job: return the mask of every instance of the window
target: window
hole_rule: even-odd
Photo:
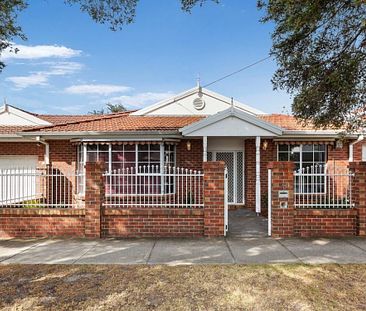
[[[326,145],[322,144],[303,144],[299,145],[278,145],[278,161],[294,161],[296,171],[303,173],[296,177],[296,186],[295,193],[323,193],[326,191],[326,187],[324,166],[326,163]],[[320,165],[317,169],[312,171],[309,167],[315,167],[316,165]]]
[[[296,170],[317,165],[324,165],[326,162],[326,145],[322,144],[310,144],[292,145],[286,144],[284,145],[278,145],[278,161],[293,161],[295,164]]]
[[[159,144],[125,144],[121,145],[113,144],[96,144],[80,145],[78,149],[78,169],[83,168],[85,163],[86,162],[92,162],[101,161],[106,163],[106,168],[108,171],[122,169],[135,169],[141,172],[145,166],[147,172],[147,167],[153,166],[155,170],[160,171],[160,165],[171,166],[175,166],[175,145],[164,143]],[[86,154],[86,161],[84,158]]]

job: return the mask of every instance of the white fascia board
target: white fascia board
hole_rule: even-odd
[[[154,136],[156,137],[152,137],[126,138],[99,138],[95,139],[91,138],[79,138],[71,139],[71,141],[78,142],[114,142],[118,141],[122,142],[129,141],[149,141],[174,142],[178,142],[182,139],[178,138],[169,138]]]
[[[35,137],[40,136],[44,138],[56,139],[60,139],[81,138],[88,137],[111,138],[116,138],[114,137],[123,138],[134,137],[138,138],[143,136],[146,137],[154,137],[159,136],[167,138],[181,138],[180,132],[176,131],[156,131],[152,132],[148,131],[126,132],[99,132],[86,131],[82,132],[23,132],[17,133],[23,137]]]
[[[330,130],[305,130],[303,131],[299,130],[285,130],[282,135],[281,138],[286,139],[297,139],[301,138],[310,139],[315,138],[313,139],[325,138],[338,139],[341,132],[342,131]],[[361,134],[353,133],[349,133],[345,135],[345,137],[351,139],[356,139]]]
[[[52,125],[52,123],[50,123],[44,120],[39,118],[32,114],[17,108],[10,105],[3,105],[0,109],[0,114],[6,113],[15,115],[17,117],[25,121],[30,124],[35,125]],[[7,123],[4,125],[15,126],[19,125],[23,125],[25,124]]]
[[[277,135],[282,135],[283,131],[281,128],[264,121],[248,113],[241,111],[237,108],[229,108],[212,116],[206,118],[197,122],[184,127],[180,129],[183,136],[188,135],[194,132],[207,126],[231,116],[236,117],[244,121],[259,127],[273,133]]]
[[[284,136],[287,135],[338,135],[339,133],[339,131],[333,130],[284,130],[283,134]]]
[[[16,135],[12,135],[8,134],[10,135],[0,135],[0,142],[34,142],[34,139],[21,137]]]

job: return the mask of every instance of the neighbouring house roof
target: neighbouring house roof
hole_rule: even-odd
[[[65,123],[82,121],[87,120],[95,119],[97,115],[89,115],[91,114],[85,115],[52,115],[40,114],[36,114],[37,117],[53,124],[61,124]]]
[[[38,119],[44,121],[44,124],[22,125],[0,125],[0,135],[4,134],[11,134],[15,135],[15,134],[23,131],[35,129],[44,126],[51,126],[68,123],[73,122],[79,122],[83,121],[88,120],[100,119],[101,116],[91,115],[49,115],[37,114],[26,112],[23,110],[19,110],[33,116]]]
[[[289,130],[315,130],[315,128],[312,124],[308,124],[306,125],[302,124],[300,120],[296,119],[295,117],[291,115],[277,114],[271,114],[267,115],[258,115],[257,117],[265,121],[278,126],[284,129]]]
[[[134,116],[127,113],[123,113],[119,114],[114,114],[106,115],[93,119],[71,122],[49,126],[46,126],[23,130],[23,132],[30,132],[35,133],[40,132],[44,133],[85,132],[100,132],[104,133],[111,132],[128,132],[151,131],[177,131],[181,128],[187,125],[198,121],[202,119],[202,117],[198,116]]]

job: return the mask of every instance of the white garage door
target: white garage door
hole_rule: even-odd
[[[38,162],[38,156],[0,156],[0,205],[12,204],[33,199],[36,198],[36,170]]]

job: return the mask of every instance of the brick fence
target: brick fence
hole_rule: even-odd
[[[14,237],[21,238],[46,237],[62,236],[69,237],[85,237],[85,209],[54,209],[50,208],[34,209],[12,208],[0,208],[0,238],[10,238]]]
[[[211,237],[224,235],[224,162],[208,162],[203,164],[204,182],[204,209],[188,208],[104,208],[103,204],[105,192],[103,178],[104,167],[102,163],[86,163],[85,209],[36,208],[32,209],[20,208],[0,208],[0,238],[19,237],[58,237],[62,236],[95,238],[106,237],[193,237],[206,236]]]
[[[272,173],[272,237],[340,237],[360,235],[366,235],[366,162],[350,163],[350,167],[355,173],[352,183],[353,201],[356,207],[348,209],[295,209],[294,204],[294,166],[293,162],[271,162],[268,166]],[[279,191],[288,191],[288,197],[279,197]]]

